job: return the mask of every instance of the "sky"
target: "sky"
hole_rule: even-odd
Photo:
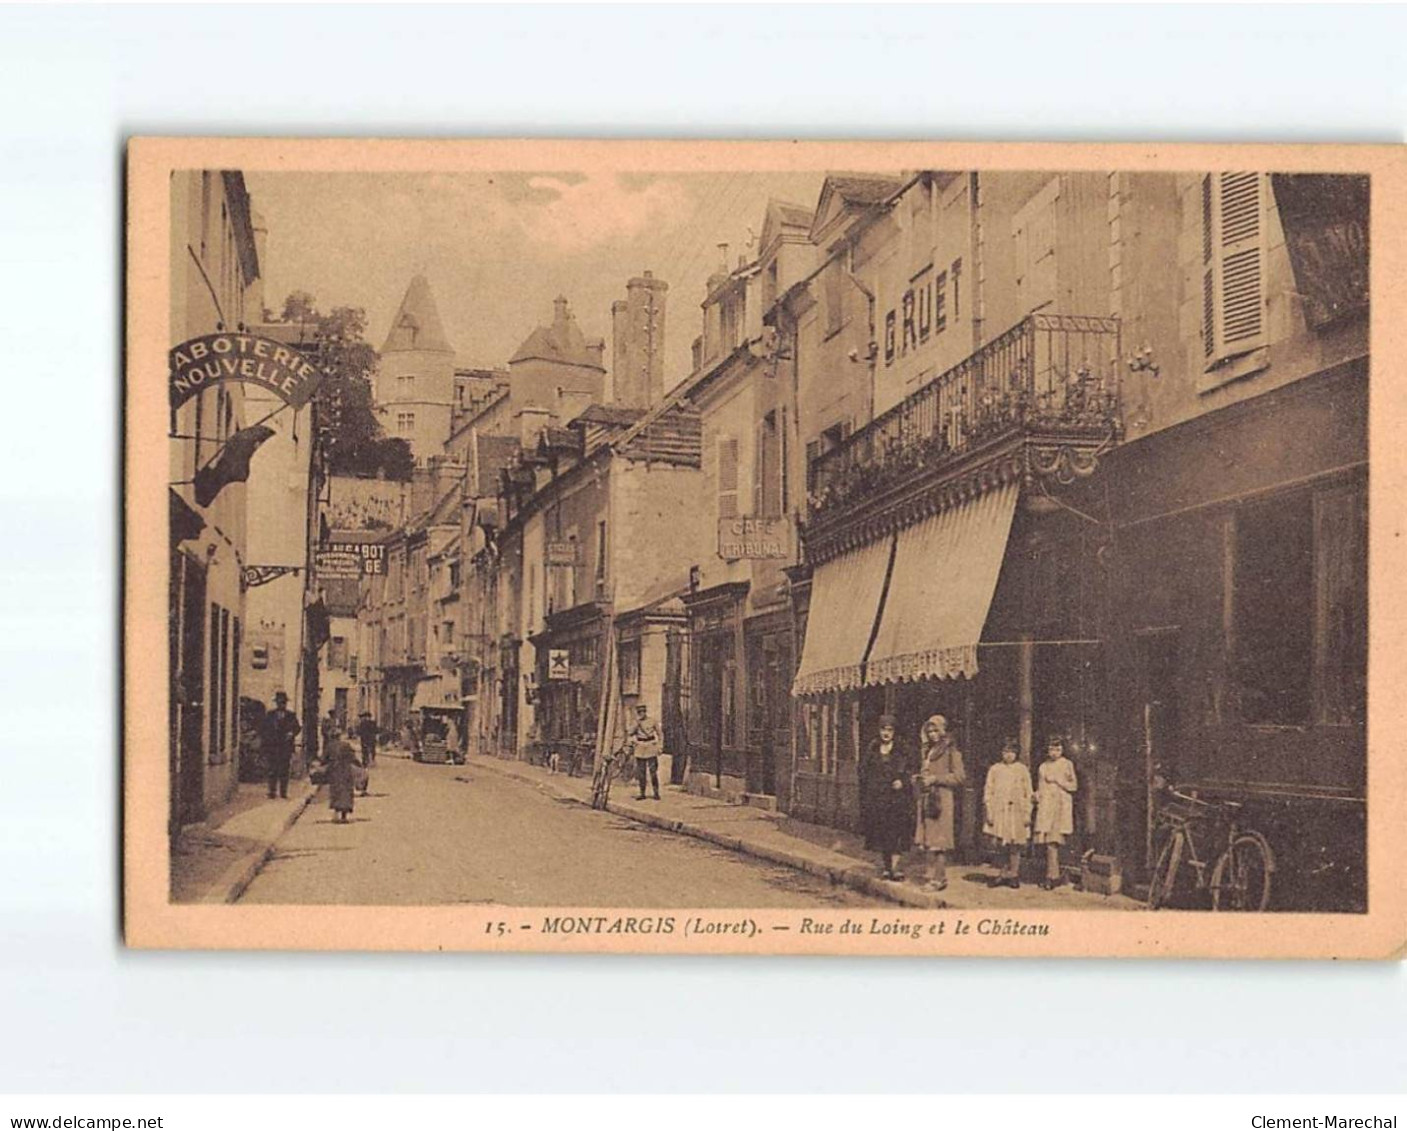
[[[247,172],[246,185],[269,233],[263,267],[266,305],[276,312],[293,289],[311,292],[322,310],[347,304],[367,311],[369,341],[379,349],[412,275],[426,274],[460,367],[502,366],[537,325],[551,322],[553,298],[565,293],[587,338],[604,338],[610,358],[610,305],[625,296],[626,281],[648,269],[669,283],[666,329],[666,388],[688,376],[691,342],[700,332],[705,280],[723,263],[723,242],[731,265],[754,255],[769,197],[814,208],[824,175],[819,172],[790,173],[624,174],[603,171],[590,173],[492,174]]]

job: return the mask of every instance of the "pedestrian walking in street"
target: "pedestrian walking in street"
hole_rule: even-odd
[[[920,734],[917,840],[927,854],[926,886],[933,891],[943,891],[948,885],[946,872],[947,854],[955,847],[955,811],[958,789],[966,782],[961,752],[948,730],[947,719],[936,713],[923,724]]]
[[[340,734],[333,731],[324,750],[327,766],[326,777],[329,793],[329,808],[336,812],[338,823],[346,823],[354,807],[355,770],[359,767],[351,746]]]
[[[295,740],[301,729],[297,716],[287,709],[288,696],[282,691],[277,691],[274,696],[275,708],[267,713],[262,723],[261,742],[268,778],[268,798],[286,798]]]
[[[1078,785],[1073,763],[1065,757],[1063,736],[1056,734],[1048,737],[1045,761],[1039,767],[1035,827],[1035,841],[1046,846],[1046,876],[1041,886],[1049,891],[1063,883],[1059,860],[1059,848],[1073,832],[1073,797]]]
[[[321,719],[319,728],[323,754],[326,758],[329,746],[338,736],[341,730],[335,708],[329,708],[327,715]]]
[[[917,759],[911,748],[898,738],[895,717],[887,714],[880,717],[878,735],[868,744],[860,762],[859,777],[862,827],[867,847],[881,854],[884,879],[900,880],[905,877],[898,869],[898,859],[912,847],[915,828],[915,792],[913,783],[918,771]]]
[[[365,711],[361,713],[357,729],[363,766],[368,769],[375,764],[378,729],[370,713]]]
[[[647,706],[643,703],[636,705],[636,719],[628,735],[634,752],[638,789],[638,800],[646,799],[647,775],[653,791],[653,800],[660,800],[658,769],[661,743],[659,725],[649,717]]]
[[[1000,761],[989,767],[984,788],[985,833],[993,838],[1008,853],[1001,874],[994,886],[1020,887],[1020,866],[1022,849],[1030,841],[1032,808],[1034,799],[1029,769],[1018,761],[1019,744],[1016,738],[1008,737],[1003,744]]]

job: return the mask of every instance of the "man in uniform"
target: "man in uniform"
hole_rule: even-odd
[[[655,800],[660,800],[658,769],[661,744],[659,725],[649,717],[647,705],[641,703],[636,706],[636,720],[629,733],[636,762],[639,801],[646,799],[646,784],[648,775]]]
[[[301,727],[295,714],[287,709],[288,697],[282,690],[275,693],[275,708],[266,714],[263,725],[262,744],[268,775],[268,797],[286,798],[295,737],[300,733]]]

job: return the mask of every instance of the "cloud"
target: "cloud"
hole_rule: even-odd
[[[552,176],[534,176],[526,184],[533,194],[513,211],[512,218],[529,240],[547,250],[568,254],[580,253],[607,243],[628,242],[649,230],[655,236],[681,225],[694,210],[689,191],[678,181],[659,179],[637,188],[629,186],[617,175],[591,175],[571,182]]]

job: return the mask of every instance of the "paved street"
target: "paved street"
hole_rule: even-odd
[[[372,773],[370,797],[358,799],[349,825],[337,825],[322,793],[278,844],[277,852],[242,896],[243,903],[426,905],[462,903],[662,907],[881,907],[887,904],[801,873],[552,797],[531,784],[467,767],[416,764],[404,758],[382,757]]]

